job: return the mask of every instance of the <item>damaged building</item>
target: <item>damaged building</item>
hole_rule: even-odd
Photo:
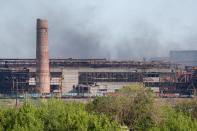
[[[48,44],[48,24],[47,20],[37,19],[36,55],[36,59],[0,59],[0,94],[10,94],[14,92],[18,92],[21,93],[25,92],[30,93],[34,93],[47,94],[57,92],[63,95],[74,94],[91,94],[92,96],[103,95],[110,92],[114,92],[125,86],[129,85],[133,83],[143,83],[146,88],[150,88],[152,90],[157,94],[164,94],[164,96],[171,94],[189,94],[193,93],[196,85],[195,78],[195,72],[191,71],[186,71],[180,68],[178,68],[177,64],[173,64],[167,61],[124,61],[101,59],[74,59],[70,58],[66,59],[49,59]]]
[[[168,87],[172,86],[171,82],[172,83],[176,81],[176,73],[179,69],[176,66],[166,62],[162,63],[163,62],[149,62],[127,61],[111,61],[104,59],[74,59],[68,58],[70,59],[50,59],[50,92],[60,90],[63,94],[75,92],[78,86],[78,91],[82,89],[79,89],[80,85],[95,86],[99,87],[97,92],[113,92],[118,89],[124,86],[134,83],[138,82],[143,83],[148,87],[155,91],[155,92],[159,92],[159,87],[164,87],[162,86]],[[37,72],[36,69],[36,59],[0,59],[0,65],[1,69],[7,69],[11,71],[18,69],[22,74],[23,70],[22,69],[28,69],[27,77],[28,81],[27,88],[28,90],[33,92],[36,87]],[[7,89],[12,89],[12,85],[8,85]],[[2,70],[0,70],[0,75],[4,75]],[[2,88],[0,88],[1,92],[5,90]],[[24,81],[27,81],[25,78]]]

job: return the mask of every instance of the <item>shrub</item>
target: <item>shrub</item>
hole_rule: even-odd
[[[160,101],[155,101],[153,96],[154,96],[150,90],[147,90],[140,85],[135,85],[133,86],[128,86],[123,88],[122,90],[118,91],[118,95],[114,96],[99,97],[94,100],[90,103],[86,107],[89,112],[94,112],[100,114],[104,114],[123,125],[125,125],[133,130],[137,130],[160,131],[184,131],[188,130],[190,131],[197,130],[197,122],[196,118],[197,110],[197,106],[196,101],[191,102],[187,103],[182,103],[176,106],[175,108]]]
[[[191,117],[186,115],[181,112],[177,112],[171,107],[169,107],[165,112],[165,119],[160,123],[154,127],[148,129],[151,131],[193,131],[197,130],[197,122],[196,120],[192,120],[192,118]]]
[[[128,86],[123,88],[122,90],[118,91],[119,96],[114,96],[100,97],[96,98],[93,102],[87,105],[87,110],[91,112],[101,113],[105,114],[110,117],[111,117],[111,119],[116,121],[122,124],[123,125],[125,125],[134,130],[144,130],[154,125],[154,121],[152,117],[153,103],[153,99],[151,91],[144,89],[141,85],[137,86],[135,85],[133,86]]]
[[[176,111],[181,112],[182,112],[186,115],[190,116],[194,119],[197,119],[197,103],[196,99],[192,99],[194,100],[186,101],[182,102],[176,105],[175,107]]]
[[[119,130],[119,125],[115,122],[109,120],[109,118],[104,115],[99,115],[91,113],[89,113],[85,110],[84,105],[80,103],[66,102],[66,103],[60,100],[50,100],[47,102],[40,102],[39,104],[35,105],[31,103],[27,103],[22,106],[19,108],[0,110],[0,128],[1,130],[32,131],[43,131],[41,130],[50,131],[59,131],[63,130],[82,131],[88,131],[93,130],[100,131]]]

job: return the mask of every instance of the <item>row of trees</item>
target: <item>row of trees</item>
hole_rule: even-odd
[[[139,85],[135,84],[137,85],[128,86],[117,92],[114,96],[99,97],[95,99],[91,102],[87,104],[78,103],[74,102],[67,102],[59,100],[50,100],[46,102],[39,102],[35,104],[30,103],[26,103],[22,106],[18,108],[14,108],[0,109],[0,130],[28,131],[114,131],[123,130],[122,126],[125,126],[132,130],[137,130],[160,131],[197,131],[197,100],[192,100],[188,102],[183,102],[173,107],[155,99],[153,94],[151,91],[144,88],[143,85]]]
[[[0,130],[13,131],[105,131],[120,130],[120,128],[119,124],[108,119],[104,114],[100,114],[88,113],[85,109],[85,105],[80,103],[76,103],[70,102],[65,103],[64,101],[56,100],[51,100],[47,102],[41,102],[35,105],[33,104],[27,103],[22,106],[23,107],[17,108],[0,109]]]

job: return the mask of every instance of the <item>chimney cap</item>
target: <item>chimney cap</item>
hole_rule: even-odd
[[[37,28],[40,29],[48,29],[48,21],[46,19],[42,19],[38,18],[37,21]]]

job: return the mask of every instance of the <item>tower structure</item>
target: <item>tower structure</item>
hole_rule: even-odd
[[[37,70],[36,75],[37,73],[36,84],[36,85],[38,93],[50,93],[50,79],[49,62],[48,45],[48,22],[47,20],[37,19],[37,25],[36,48]]]

